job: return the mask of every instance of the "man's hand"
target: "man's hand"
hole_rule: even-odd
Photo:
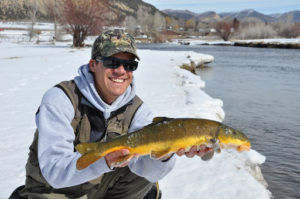
[[[112,169],[114,167],[123,167],[127,166],[130,161],[133,158],[131,157],[123,162],[120,163],[116,161],[123,157],[127,156],[130,153],[129,150],[125,149],[120,149],[122,150],[119,150],[109,153],[104,157],[108,166],[108,167]]]
[[[191,158],[195,156],[196,155],[202,158],[202,160],[208,160],[212,158],[214,153],[214,150],[211,148],[209,148],[204,145],[200,145],[200,148],[199,146],[197,151],[197,146],[192,146],[190,150],[187,152],[184,151],[186,150],[182,148],[177,151],[176,154],[179,156],[185,155],[187,157]]]

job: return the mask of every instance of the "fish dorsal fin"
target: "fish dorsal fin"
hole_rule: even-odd
[[[172,120],[174,118],[162,117],[157,117],[153,118],[153,121],[151,122],[155,123],[159,123],[159,122]]]

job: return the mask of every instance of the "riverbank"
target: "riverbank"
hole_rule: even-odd
[[[229,41],[215,40],[211,40],[191,39],[186,39],[174,40],[173,43],[178,44],[182,44],[182,43],[190,45],[205,45],[226,46],[241,46],[246,47],[267,48],[275,48],[296,49],[300,49],[300,38],[292,39],[280,38],[276,38],[278,39],[265,39],[245,40],[235,40]]]
[[[235,41],[233,42],[233,46],[253,47],[262,48],[275,48],[294,49],[300,49],[300,38],[298,39],[288,39],[282,38],[280,39],[262,39],[252,40],[248,40],[242,41],[244,40]]]

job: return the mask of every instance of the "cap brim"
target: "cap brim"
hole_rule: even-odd
[[[130,51],[126,50],[122,51],[123,50],[117,50],[119,51],[114,51],[110,53],[108,53],[102,56],[108,57],[112,56],[118,53],[129,53],[133,55],[140,61],[140,59],[138,55],[137,54],[137,53]]]

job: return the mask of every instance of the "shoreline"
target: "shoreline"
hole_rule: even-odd
[[[277,39],[265,39],[245,40],[235,40],[231,41],[213,40],[208,41],[206,40],[187,39],[179,40],[174,40],[173,42],[177,44],[177,43],[183,45],[182,43],[188,43],[188,45],[202,45],[223,46],[227,46],[246,47],[265,48],[269,48],[290,49],[300,49],[300,38],[293,39],[279,38]]]
[[[300,49],[300,44],[296,43],[271,43],[255,42],[234,42],[233,46],[251,47],[262,48],[272,48],[289,49]]]
[[[227,46],[240,47],[244,47],[261,48],[270,48],[287,49],[300,49],[300,44],[287,43],[287,44],[269,43],[265,43],[257,42],[259,43],[253,42],[255,43],[241,42],[235,42],[232,44],[227,44],[223,43],[217,44],[197,44],[199,45],[216,46]]]

